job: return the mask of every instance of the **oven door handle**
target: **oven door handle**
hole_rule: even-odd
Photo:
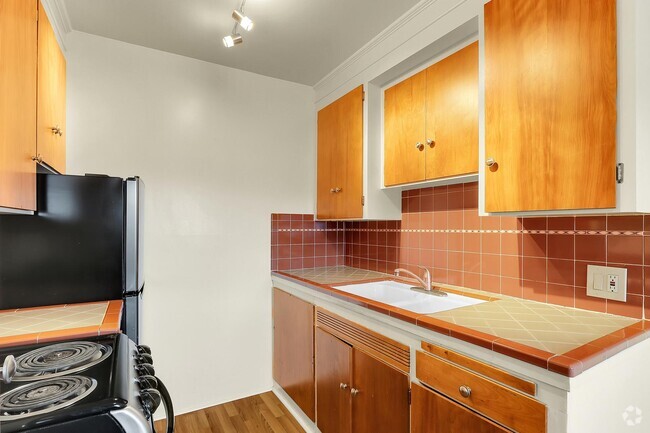
[[[166,412],[167,433],[174,433],[175,421],[173,405],[171,397],[167,389],[164,384],[160,379],[156,377],[158,384],[157,388],[161,395],[163,404]]]

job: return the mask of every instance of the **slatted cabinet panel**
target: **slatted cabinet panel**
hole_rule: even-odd
[[[317,178],[317,219],[342,219],[363,218],[363,103],[364,97],[363,86],[360,86],[318,112],[318,155]]]
[[[296,403],[310,419],[315,420],[314,357],[314,306],[298,298],[278,289],[273,290],[273,328],[274,332],[273,345],[273,375],[274,379]]]
[[[0,5],[0,207],[28,210],[36,210],[36,166],[32,159],[36,154],[36,93],[37,71],[37,23],[38,5],[36,0],[1,0]]]
[[[39,11],[38,34],[38,69],[37,130],[37,150],[44,163],[61,173],[65,173],[66,163],[66,61],[55,37],[53,29],[42,5],[40,5]]]
[[[535,1],[493,0],[485,5],[485,103],[486,157],[495,161],[485,174],[485,199],[487,212],[613,208],[616,204],[616,97],[617,91],[616,0],[541,0]]]

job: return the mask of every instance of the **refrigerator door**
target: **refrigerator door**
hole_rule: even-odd
[[[134,177],[126,180],[124,184],[125,194],[125,292],[124,331],[130,339],[139,344],[141,328],[141,314],[144,285],[144,275],[143,264],[144,244],[143,240],[144,230],[144,184],[140,178]]]
[[[38,211],[36,215],[0,215],[0,309],[4,309],[122,299],[124,283],[123,268],[124,198],[123,179],[104,176],[67,176],[48,174],[37,174],[37,191]]]

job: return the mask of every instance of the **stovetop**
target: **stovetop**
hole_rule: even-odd
[[[93,337],[82,340],[75,340],[0,349],[0,360],[4,360],[8,355],[16,356],[16,372],[10,384],[0,382],[0,432],[7,433],[30,430],[104,414],[126,407],[129,399],[129,374],[125,370],[129,365],[129,342],[127,337],[120,334],[107,336]]]

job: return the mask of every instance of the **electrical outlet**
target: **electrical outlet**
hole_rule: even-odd
[[[587,295],[590,296],[626,302],[627,292],[627,269],[592,265],[588,265],[587,270]]]

